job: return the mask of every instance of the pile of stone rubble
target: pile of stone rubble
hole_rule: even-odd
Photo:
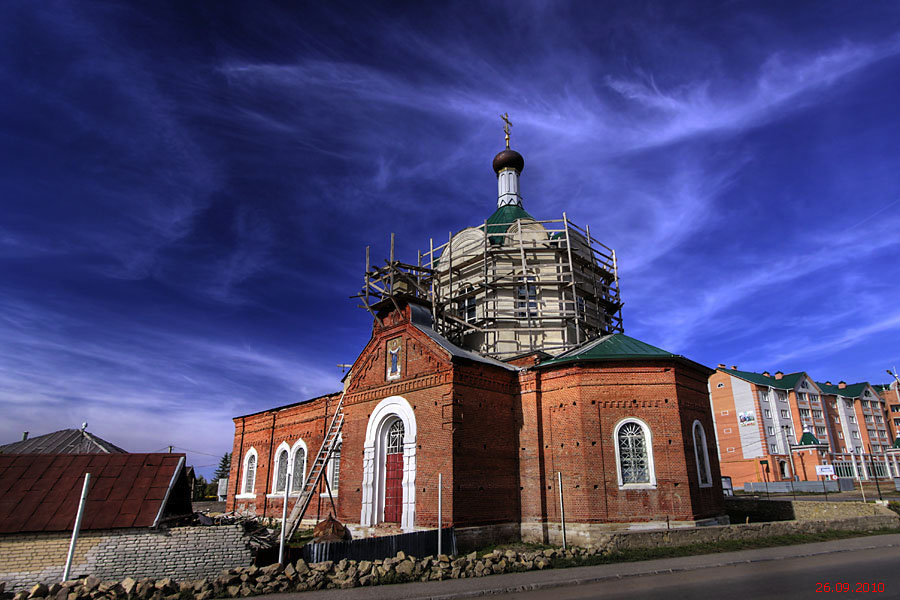
[[[152,580],[127,578],[119,582],[102,581],[93,576],[51,585],[37,584],[27,590],[4,593],[0,582],[0,598],[7,600],[182,600],[189,598],[200,600],[228,597],[244,597],[268,593],[291,592],[331,588],[349,588],[361,586],[407,582],[479,577],[494,574],[549,568],[553,559],[576,559],[598,554],[598,549],[573,548],[569,550],[555,549],[518,552],[512,550],[498,551],[479,557],[476,552],[462,557],[432,556],[419,559],[399,552],[396,557],[372,561],[339,560],[308,564],[303,559],[285,565],[275,564],[264,567],[251,566],[224,571],[214,578],[177,582],[170,579]]]

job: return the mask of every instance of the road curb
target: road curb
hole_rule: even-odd
[[[696,571],[701,569],[723,567],[737,565],[769,562],[783,560],[786,556],[752,558],[699,564],[694,566],[679,567],[664,569],[656,569],[639,572],[623,574],[608,574],[591,577],[581,577],[570,579],[540,582],[436,595],[409,596],[404,600],[452,600],[500,594],[517,593],[542,590],[555,588],[593,584],[613,580],[620,580],[637,577]],[[872,544],[860,547],[839,549],[830,549],[790,555],[789,558],[801,558],[885,548],[900,547],[900,542],[878,545]],[[780,546],[772,548],[786,548],[791,546]],[[563,571],[566,569],[550,570],[556,572]]]

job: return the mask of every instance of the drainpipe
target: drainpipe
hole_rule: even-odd
[[[272,475],[272,471],[271,467],[274,466],[272,453],[273,449],[275,424],[277,413],[273,413],[273,419],[271,429],[268,457],[266,486],[264,492],[264,505],[262,515],[263,519],[266,518],[268,495],[268,491],[270,484],[270,475]],[[259,468],[259,464],[257,464],[257,472]]]
[[[238,458],[237,469],[235,477],[235,497],[241,493],[241,474],[244,452],[243,453],[244,443],[245,423],[246,417],[241,417],[241,435],[239,449],[240,454]],[[236,497],[232,504],[232,511],[236,510]],[[234,461],[234,457],[232,452],[231,460]]]

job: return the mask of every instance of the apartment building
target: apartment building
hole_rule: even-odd
[[[889,384],[880,384],[872,386],[883,401],[885,408],[885,418],[890,434],[890,438],[894,441],[893,446],[900,448],[898,441],[900,437],[900,391],[896,382]]]
[[[893,451],[884,398],[867,381],[849,385],[842,381],[837,384],[816,382],[805,372],[785,374],[779,371],[772,374],[743,371],[720,364],[709,382],[722,473],[738,486],[748,481],[816,480],[815,465],[832,463],[838,476],[862,478],[900,476],[900,453]]]

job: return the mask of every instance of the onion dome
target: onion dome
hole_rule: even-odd
[[[524,159],[521,154],[511,149],[507,148],[497,154],[493,160],[493,170],[499,175],[500,171],[506,168],[512,168],[516,170],[517,174],[520,174],[524,168]]]

